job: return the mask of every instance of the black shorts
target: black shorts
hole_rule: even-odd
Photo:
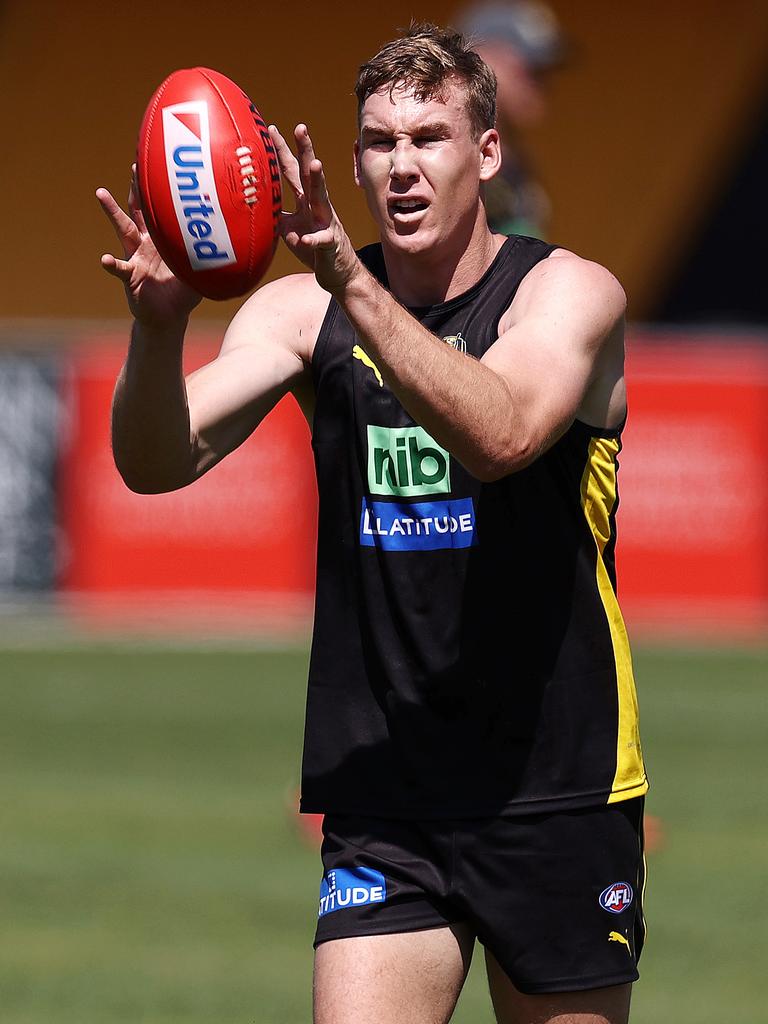
[[[642,904],[644,865],[642,842],[643,797],[593,809],[515,817],[419,822],[326,815],[322,851],[324,872],[315,945],[336,938],[413,931],[466,921],[520,991],[533,994],[585,990],[635,981],[644,935]]]

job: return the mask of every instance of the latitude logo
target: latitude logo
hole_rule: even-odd
[[[407,497],[450,492],[450,458],[448,452],[443,448],[421,427],[392,428],[368,425],[367,429],[368,449],[368,462],[367,469],[369,492],[373,494]]]

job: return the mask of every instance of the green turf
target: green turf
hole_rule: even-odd
[[[286,809],[298,774],[306,653],[123,652],[105,649],[0,653],[0,1019],[6,1024],[230,1024],[308,1024],[310,1017],[311,936],[319,876],[315,855],[297,841]],[[765,919],[768,836],[764,754],[768,717],[768,657],[765,652],[645,651],[637,656],[646,749],[654,783],[649,809],[665,821],[666,844],[650,858],[649,941],[635,998],[634,1024],[755,1024],[766,1019],[761,981],[768,948]],[[478,957],[454,1020],[460,1024],[491,1021]]]

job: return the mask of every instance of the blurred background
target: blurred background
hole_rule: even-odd
[[[437,0],[369,8],[341,0],[331,10],[300,0],[285,14],[257,4],[51,2],[0,2],[0,106],[7,139],[0,168],[3,236],[0,257],[0,803],[0,1008],[7,1024],[228,1021],[285,1024],[309,1020],[312,933],[319,874],[315,837],[294,817],[313,588],[315,494],[307,428],[289,398],[239,451],[186,492],[145,498],[127,492],[113,469],[108,444],[109,402],[129,330],[121,288],[98,267],[114,240],[92,193],[101,184],[124,198],[140,119],[151,92],[171,70],[202,63],[232,76],[284,131],[306,120],[331,184],[333,200],[357,245],[375,237],[351,174],[356,67],[412,18],[465,24],[480,37],[499,75],[507,186],[493,198],[509,229],[540,235],[609,266],[629,294],[628,378],[630,413],[622,455],[618,558],[621,599],[635,647],[653,820],[648,907],[650,934],[632,1021],[753,1024],[766,1019],[760,982],[765,963],[768,836],[764,748],[768,715],[768,294],[764,248],[768,230],[768,7],[760,0],[648,0],[643,5],[586,0],[480,11]],[[213,356],[236,303],[205,302],[194,315],[187,356],[190,368]],[[492,1019],[477,960],[455,1018],[461,1024]],[[280,250],[269,276],[296,269]]]

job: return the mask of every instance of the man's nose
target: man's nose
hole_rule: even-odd
[[[414,180],[419,177],[418,166],[415,158],[416,154],[414,147],[408,144],[398,143],[392,151],[392,160],[390,174],[391,179],[395,180],[404,181]]]

